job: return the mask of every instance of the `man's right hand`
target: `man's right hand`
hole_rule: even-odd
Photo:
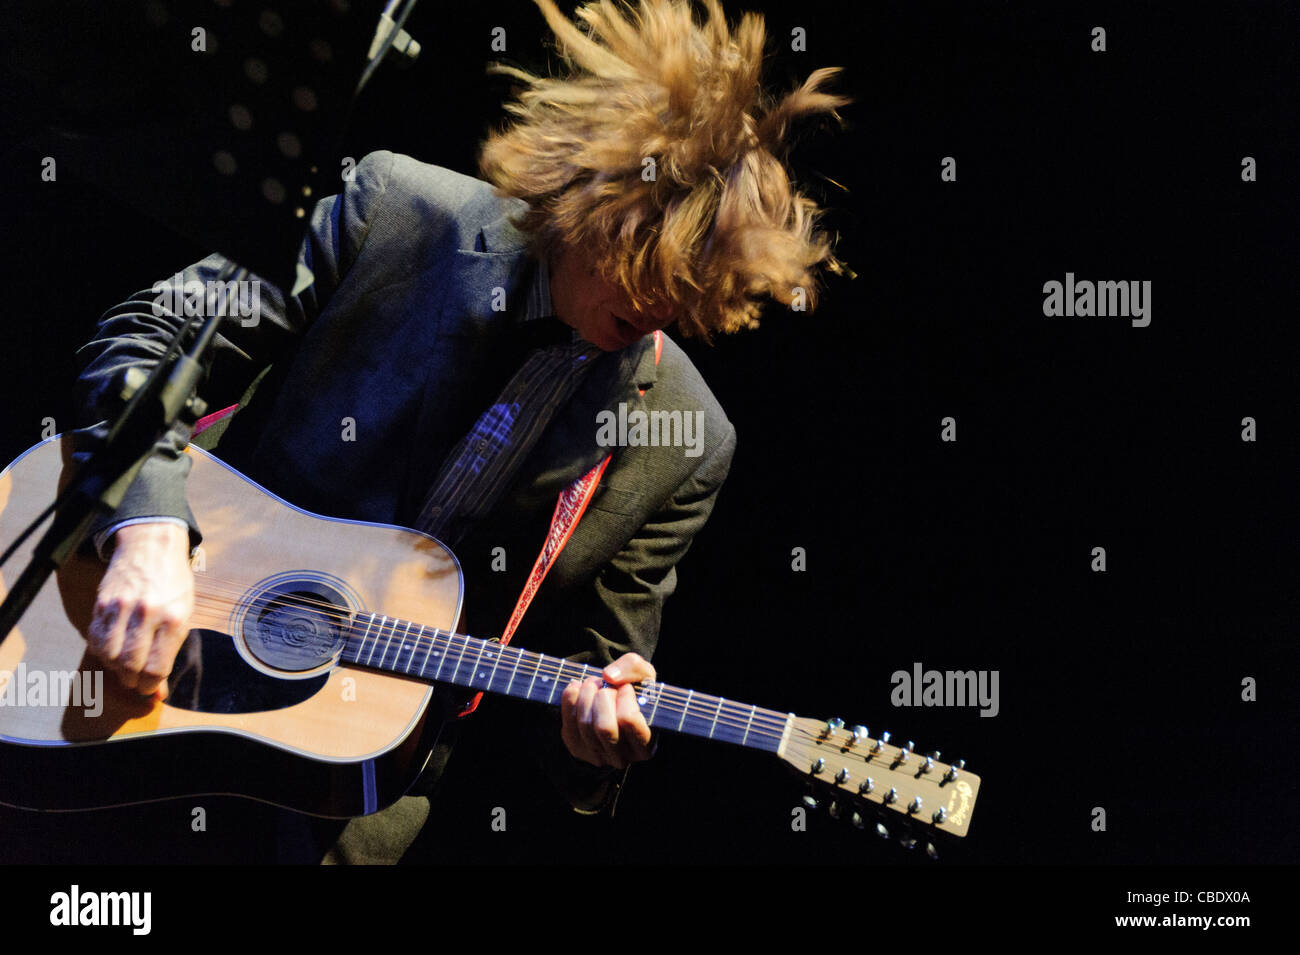
[[[160,690],[164,699],[167,693],[166,678],[187,635],[194,604],[194,578],[189,562],[189,530],[169,522],[129,524],[119,529],[114,536],[116,545],[108,568],[100,584],[88,636],[90,650],[127,686],[146,696]]]

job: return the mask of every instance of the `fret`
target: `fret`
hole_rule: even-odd
[[[533,688],[538,676],[541,666],[545,659],[545,654],[539,654],[537,663],[534,665],[532,678],[530,681],[526,694],[527,699],[533,699]]]
[[[567,688],[568,683],[576,679],[580,684],[593,675],[603,683],[603,678],[600,671],[584,663],[580,665],[581,669],[579,675],[575,677],[571,677],[566,673],[562,674],[564,686]]]
[[[435,630],[435,636],[431,638],[426,646],[426,655],[424,660],[419,669],[419,676],[423,679],[430,654],[436,641],[436,628]],[[423,641],[425,628],[421,624],[419,639]]]
[[[392,663],[385,667],[383,658],[381,658],[380,667],[394,672],[400,663],[400,655],[406,645],[404,637],[398,638],[398,626],[401,622],[399,618],[393,618],[392,629],[389,639],[390,647],[393,643],[394,639],[398,639]]]
[[[499,643],[494,644],[496,651],[495,658],[492,669],[488,676],[486,685],[488,689],[491,689],[504,649]]]
[[[756,706],[750,706],[750,713],[747,719],[742,737],[739,744],[743,746],[747,744],[746,743],[750,729],[752,725],[753,718],[756,714],[757,708]]]
[[[403,639],[405,645],[410,646],[410,652],[408,656],[408,661],[404,672],[409,674],[411,664],[414,658],[416,647],[416,642],[407,642],[410,638],[410,631],[415,623],[408,621],[405,635]]]
[[[734,701],[720,703],[711,738],[742,745],[744,745],[750,728],[750,722],[745,722],[743,729],[738,717],[745,706]],[[748,717],[752,721],[752,710]]]
[[[365,643],[369,636],[370,630],[374,625],[376,614],[372,612],[368,623],[360,644],[357,649],[353,662],[359,662],[362,650],[364,650]]]
[[[384,648],[380,660],[376,666],[380,669],[384,669],[384,663],[388,649],[392,648],[393,641],[396,631],[397,618],[392,618],[392,625],[384,644]]]
[[[465,652],[469,646],[469,637],[465,635],[453,634],[453,636],[460,636],[464,642],[456,666],[448,679],[452,684],[457,684],[457,676],[464,659]]]
[[[560,681],[560,676],[563,673],[564,663],[562,658],[557,658],[557,669],[556,676],[550,680],[551,686],[547,700],[548,704],[552,703],[554,698],[555,690],[558,686]]]
[[[754,733],[755,739],[747,744],[751,747],[758,748],[774,753],[779,751],[783,734],[794,714],[784,714],[769,710],[757,710],[767,722],[767,726],[760,725],[760,729]]]
[[[646,722],[653,727],[655,724],[655,718],[659,705],[661,697],[659,690],[659,684],[652,682],[647,685],[647,692],[652,692],[654,696],[654,704],[650,716]]]
[[[656,720],[672,731],[705,738],[741,743],[741,733],[737,727],[722,719],[728,704],[724,698],[666,686],[663,691],[672,694],[686,694],[679,704],[670,699],[666,705],[671,714],[667,720]],[[709,708],[713,710],[712,715],[708,715]],[[732,709],[736,708],[737,704],[732,703]],[[676,720],[672,720],[671,716],[677,716]]]
[[[404,643],[399,640],[394,648],[394,640],[398,637],[398,627],[401,622],[400,618],[390,618],[389,632],[383,653],[378,665],[380,669],[392,670],[397,666]],[[394,660],[389,664],[385,664],[387,652],[390,647],[394,649]]]
[[[472,668],[469,681],[466,685],[473,686],[476,679],[483,675],[479,669],[483,662],[483,656],[488,647],[492,645],[489,641],[483,641],[475,640],[478,647],[478,655]]]
[[[561,696],[569,683],[575,681],[582,683],[588,678],[593,669],[587,664],[578,664],[562,659],[560,672],[557,677],[556,683]],[[579,672],[575,675],[570,673],[569,669],[577,666]],[[597,675],[600,671],[594,671]]]
[[[394,649],[394,638],[397,632],[398,618],[391,618],[389,631],[385,643],[378,666],[381,669],[386,669],[385,664],[387,653],[389,649]],[[400,654],[401,647],[399,643],[395,650],[395,664],[397,655]]]
[[[439,666],[434,678],[435,682],[439,680],[442,667],[444,665],[446,657],[446,650],[450,649],[452,633],[450,631],[447,635],[447,645],[445,649],[437,653],[439,660]],[[436,628],[435,635],[439,632]]]
[[[387,669],[395,671],[400,663],[400,655],[406,646],[405,635],[399,637],[398,632],[399,618],[394,618],[393,623],[392,632],[390,636],[390,645],[394,640],[398,640],[394,654],[394,658],[391,664],[388,665]],[[381,668],[384,662],[381,659]]]
[[[518,672],[519,665],[524,656],[524,652],[513,648],[515,659],[510,678],[503,691],[508,696]]]
[[[400,665],[400,654],[407,648],[408,644],[407,636],[412,625],[408,620],[407,625],[407,633],[403,633],[400,638],[400,642],[394,655],[394,659],[388,669],[395,672]],[[399,622],[398,618],[394,618],[394,636],[397,636],[397,626]]]
[[[385,614],[382,621],[379,625],[376,632],[375,646],[378,644],[379,634],[382,633],[383,627],[388,618]],[[367,658],[366,665],[370,666],[373,655],[374,645],[371,648],[370,654]]]
[[[564,659],[561,666],[561,671],[557,679],[557,683],[561,697],[570,682],[576,681],[582,683],[588,678],[591,668],[586,664],[576,664]],[[574,667],[578,668],[576,675],[569,672]]]

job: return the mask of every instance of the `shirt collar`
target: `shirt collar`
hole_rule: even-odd
[[[544,257],[535,262],[533,279],[527,288],[522,319],[523,322],[554,316],[554,310],[550,292],[549,277],[549,259]]]
[[[520,324],[548,318],[562,325],[562,321],[556,316],[551,296],[549,280],[550,262],[546,256],[536,260],[533,270],[533,276],[526,289],[524,303],[520,320]],[[581,340],[576,329],[568,329],[569,334],[568,341],[575,343]]]

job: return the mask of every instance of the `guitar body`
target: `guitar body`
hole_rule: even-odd
[[[360,615],[376,612],[452,631],[460,618],[464,582],[455,556],[435,539],[406,528],[326,518],[294,508],[205,452],[192,447],[188,497],[205,538],[194,559],[196,598],[191,630],[170,677],[168,700],[145,699],[122,686],[88,654],[85,635],[98,584],[106,566],[95,557],[74,557],[47,584],[0,651],[0,802],[33,809],[76,810],[209,793],[236,793],[319,816],[344,817],[377,812],[404,794],[424,767],[444,717],[429,682],[338,663],[341,631]],[[70,449],[58,438],[36,445],[0,474],[0,545],[11,541],[48,505],[61,481]],[[0,597],[30,557],[35,534],[0,572]]]

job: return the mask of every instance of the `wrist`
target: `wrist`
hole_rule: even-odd
[[[135,549],[145,547],[151,548],[176,549],[187,555],[189,550],[189,536],[188,527],[178,522],[166,519],[155,521],[137,521],[125,524],[115,529],[108,539],[106,550],[113,552],[122,547]]]

